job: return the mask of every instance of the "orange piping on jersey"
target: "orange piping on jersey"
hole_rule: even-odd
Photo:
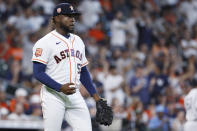
[[[46,64],[48,63],[39,59],[34,59],[36,58],[32,59],[33,62],[34,60],[37,61],[41,62],[45,64]]]
[[[88,64],[88,61],[83,64],[80,66],[82,67],[87,64]]]
[[[76,84],[76,75],[77,77],[76,70],[76,63],[75,58],[74,56],[75,68],[75,86]],[[75,36],[72,42],[72,50],[73,48],[73,44],[75,40]]]
[[[71,52],[70,54],[70,49],[66,41],[63,40],[63,39],[52,33],[51,34],[56,37],[62,41],[66,44],[69,51],[69,55],[70,69],[70,84],[71,82],[71,77],[72,79],[71,75],[72,77],[71,66],[71,60],[70,56]]]

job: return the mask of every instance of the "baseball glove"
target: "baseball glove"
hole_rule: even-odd
[[[96,106],[97,110],[96,115],[96,122],[100,123],[102,125],[108,126],[112,124],[113,116],[113,112],[111,107],[107,105],[107,101],[103,99],[100,99],[100,100],[96,102]]]

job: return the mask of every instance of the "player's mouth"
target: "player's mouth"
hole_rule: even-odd
[[[73,28],[74,28],[74,24],[71,24],[70,27]]]

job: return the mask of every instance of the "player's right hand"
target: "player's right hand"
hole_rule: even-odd
[[[70,95],[75,93],[76,92],[76,88],[72,86],[76,85],[73,83],[68,83],[63,85],[62,85],[60,89],[60,92],[62,92],[67,95]],[[70,88],[70,86],[71,86],[71,87]]]

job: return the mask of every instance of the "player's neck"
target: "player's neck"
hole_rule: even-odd
[[[66,32],[66,31],[59,28],[56,28],[56,31],[60,34],[64,36],[70,36],[69,32]]]

